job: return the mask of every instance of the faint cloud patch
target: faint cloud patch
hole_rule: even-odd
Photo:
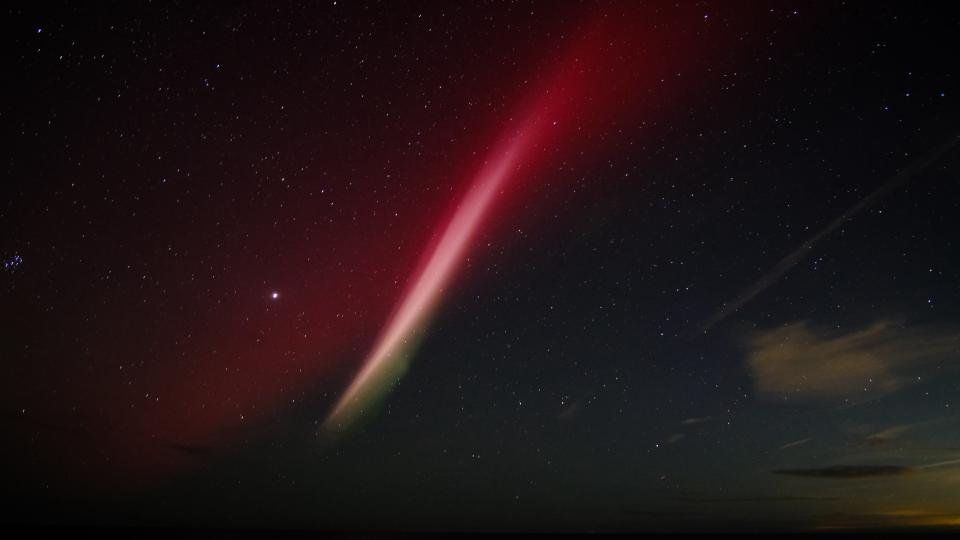
[[[956,364],[959,342],[957,328],[930,327],[908,327],[888,321],[880,321],[862,330],[845,333],[814,327],[803,320],[759,333],[748,339],[749,354],[747,360],[759,397],[775,400],[792,399],[810,401],[854,398],[858,396],[876,397],[888,394],[920,381],[933,368],[942,368],[944,363]]]
[[[676,443],[684,439],[685,435],[680,433],[676,433],[669,436],[665,441],[666,444],[671,444]]]
[[[899,527],[904,532],[914,529],[921,531],[927,527],[938,532],[943,532],[954,527],[960,526],[960,515],[953,513],[945,513],[913,509],[903,509],[869,514],[851,514],[841,513],[829,515],[822,518],[825,523],[815,528],[821,530],[875,530],[886,529],[895,532]]]
[[[848,443],[848,447],[853,448],[875,448],[887,446],[899,440],[902,434],[910,429],[911,425],[897,425],[863,437],[856,437],[851,439]]]
[[[913,468],[904,466],[892,465],[838,465],[829,467],[806,469],[780,469],[772,471],[774,474],[815,478],[836,479],[856,479],[865,478],[899,476],[914,472]]]

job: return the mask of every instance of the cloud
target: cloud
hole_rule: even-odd
[[[770,472],[781,475],[819,478],[836,479],[854,479],[876,477],[890,477],[922,472],[927,470],[951,467],[960,465],[960,459],[953,459],[913,466],[889,465],[837,465],[819,468],[795,469],[778,469]]]
[[[749,353],[747,363],[754,379],[756,390],[761,398],[776,400],[790,399],[807,401],[845,399],[859,396],[874,398],[891,393],[917,382],[933,368],[946,361],[955,364],[960,344],[960,331],[956,328],[928,327],[908,327],[883,320],[861,330],[844,333],[813,327],[806,322],[800,321],[758,333],[748,340]]]
[[[815,528],[823,530],[890,530],[918,528],[931,528],[936,530],[949,529],[960,525],[960,515],[948,513],[910,509],[902,509],[886,512],[855,514],[840,513],[828,515],[821,518],[825,523]]]
[[[623,510],[624,515],[625,514],[661,518],[684,518],[705,516],[706,514],[702,512],[689,511],[683,510],[667,510],[663,511],[645,510]]]
[[[899,439],[901,434],[911,428],[911,425],[898,425],[864,437],[855,437],[848,442],[848,447],[853,448],[857,448],[870,447],[875,448],[888,446]]]
[[[790,503],[804,501],[835,501],[842,500],[842,498],[833,496],[755,496],[753,497],[743,497],[711,498],[683,497],[676,499],[681,502],[692,503]]]
[[[771,471],[775,474],[794,476],[832,479],[852,479],[899,476],[911,473],[916,470],[911,467],[892,465],[837,465],[823,468],[803,469],[782,469]]]

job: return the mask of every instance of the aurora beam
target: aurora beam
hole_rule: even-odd
[[[369,409],[383,398],[390,388],[406,370],[415,340],[456,270],[465,258],[465,253],[484,219],[504,186],[532,147],[533,135],[540,131],[540,115],[535,115],[496,148],[472,183],[470,188],[456,209],[422,268],[398,303],[362,367],[323,424],[322,431],[329,433],[338,433],[349,428]]]
[[[624,58],[608,49],[636,34],[630,25],[621,25],[622,17],[609,17],[600,11],[579,38],[569,43],[555,65],[545,70],[547,75],[518,107],[519,113],[507,124],[448,220],[441,223],[435,242],[426,249],[418,267],[382,329],[361,368],[323,423],[320,434],[334,435],[346,431],[375,407],[406,371],[412,352],[430,316],[435,310],[444,291],[465,259],[474,238],[495,205],[517,179],[520,169],[532,170],[548,149],[556,151],[565,140],[582,140],[586,127],[597,125],[604,104],[621,103],[615,96],[625,85],[603,83],[610,73],[633,73],[637,71],[609,61]],[[583,114],[588,107],[591,114]]]

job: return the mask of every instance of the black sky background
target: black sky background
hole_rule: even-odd
[[[643,4],[640,13],[678,35],[698,36],[674,91],[639,96],[647,112],[623,115],[530,173],[528,197],[509,201],[486,229],[428,328],[411,366],[376,415],[336,445],[317,440],[317,428],[360,364],[432,231],[503,124],[589,14],[620,4],[562,2],[194,4],[175,3],[15,4],[4,8],[6,96],[0,107],[5,142],[0,207],[2,383],[6,520],[31,523],[341,530],[699,531],[960,524],[955,467],[922,467],[959,458],[957,329],[960,318],[957,155],[954,150],[827,236],[779,280],[705,334],[701,326],[796,248],[909,165],[960,133],[955,47],[960,20],[947,6],[876,2]],[[151,450],[176,464],[163,474],[117,488],[118,471],[96,460],[139,462],[141,453],[115,457],[105,433],[154,429],[99,420],[140,403],[141,385],[102,375],[122,364],[153,385],[185,364],[196,375],[233,369],[232,356],[255,335],[292,366],[331,363],[316,377],[265,369],[267,376],[298,378],[274,405],[244,412],[254,421],[221,439],[151,438]],[[872,376],[842,388],[803,381],[784,394],[761,366],[779,359],[762,346],[764,336],[807,336],[817,336],[812,355]],[[903,467],[906,473],[835,478],[821,471],[835,465]],[[302,331],[342,341],[328,353],[286,343]],[[256,399],[275,380],[256,379],[229,399]],[[865,341],[846,338],[879,323],[885,326]],[[163,422],[191,424],[174,406]]]

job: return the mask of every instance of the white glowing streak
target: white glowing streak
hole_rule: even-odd
[[[458,265],[463,259],[464,253],[482,220],[504,183],[515,169],[519,158],[527,147],[525,133],[514,137],[501,155],[495,155],[480,172],[451,219],[422,272],[400,302],[396,311],[385,327],[359,373],[354,379],[324,424],[326,428],[337,430],[344,428],[362,394],[371,390],[370,386],[375,384],[375,377],[390,365],[402,361],[402,355],[397,353],[426,318]]]
[[[952,460],[949,460],[921,466],[917,467],[917,469],[928,469],[960,464],[960,459],[956,459]]]

